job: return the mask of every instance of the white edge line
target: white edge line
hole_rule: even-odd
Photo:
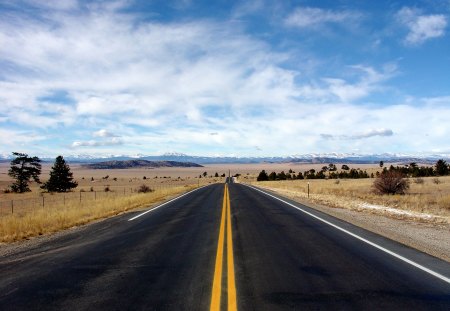
[[[447,283],[450,284],[450,278],[449,278],[419,264],[409,259],[398,254],[383,247],[360,236],[353,233],[330,222],[307,211],[273,195],[266,192],[255,187],[248,185],[244,185],[265,194],[290,206],[295,208],[300,211],[341,231],[372,246],[384,252],[405,262],[437,278],[438,278]]]
[[[146,211],[131,218],[127,221],[132,221],[142,216],[159,208],[168,204],[185,196],[193,192],[208,186],[209,185],[206,185],[199,188],[194,189],[188,192],[170,200],[159,205]]]

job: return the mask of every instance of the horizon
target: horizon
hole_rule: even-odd
[[[189,155],[212,157],[285,157],[309,154],[358,154],[450,155],[448,136],[450,132],[450,78],[448,74],[450,43],[448,32],[450,12],[450,1],[432,2],[423,0],[350,3],[346,1],[306,1],[296,4],[265,0],[220,2],[176,0],[172,1],[90,1],[64,0],[51,4],[37,0],[22,0],[0,3],[0,156],[19,151],[34,155],[161,155],[170,150]]]

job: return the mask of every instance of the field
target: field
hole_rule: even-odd
[[[435,177],[423,178],[423,183],[417,183],[414,178],[410,178],[410,190],[404,195],[378,195],[373,193],[372,186],[374,179],[312,180],[272,181],[260,182],[252,181],[252,184],[277,191],[291,197],[303,199],[308,199],[308,182],[310,191],[309,200],[326,205],[334,207],[354,209],[359,210],[367,210],[374,213],[389,214],[398,218],[416,218],[420,220],[432,220],[436,221],[449,222],[450,218],[450,177]]]
[[[43,193],[38,184],[32,183],[30,187],[32,191],[23,194],[7,193],[0,192],[0,242],[10,242],[45,234],[80,225],[99,219],[122,213],[129,210],[146,207],[182,193],[206,184],[223,181],[225,178],[212,178],[216,171],[205,168],[174,168],[152,169],[100,170],[93,170],[84,168],[79,165],[71,165],[74,176],[79,185],[72,193],[56,194]],[[7,174],[9,163],[1,163],[0,168],[0,189],[5,189],[12,181]],[[44,164],[41,176],[41,181],[46,181],[51,164]],[[146,193],[137,193],[138,188],[144,184],[151,188],[154,192]],[[198,178],[207,170],[207,177]]]

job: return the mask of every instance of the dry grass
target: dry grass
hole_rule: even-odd
[[[433,183],[433,178],[425,178],[423,183],[410,182],[410,188],[406,195],[380,195],[374,194],[372,186],[374,179],[339,180],[339,183],[334,180],[307,180],[260,182],[252,182],[256,185],[275,190],[280,191],[292,197],[303,198],[307,198],[307,184],[310,183],[310,200],[323,204],[336,207],[355,209],[361,209],[361,204],[368,203],[405,211],[410,211],[429,214],[439,216],[448,220],[450,219],[450,177],[439,177],[440,184]]]
[[[186,185],[160,189],[150,193],[141,193],[123,197],[107,197],[103,199],[95,201],[90,204],[69,203],[64,206],[57,206],[49,208],[37,208],[21,216],[15,215],[9,215],[0,218],[0,242],[11,242],[29,238],[35,236],[51,233],[88,223],[93,221],[122,213],[129,210],[144,207],[161,201],[167,198],[187,191],[196,187],[192,185],[188,186]]]
[[[175,168],[108,170],[93,170],[74,164],[71,169],[79,186],[72,193],[56,194],[43,193],[38,184],[31,183],[31,192],[21,194],[0,192],[0,242],[10,242],[59,231],[75,226],[83,225],[89,222],[119,214],[128,210],[145,207],[202,185],[218,182],[222,182],[225,178],[198,178],[199,175],[206,171],[210,177],[217,172],[221,174],[225,173],[225,167]],[[0,163],[0,190],[7,188],[11,181],[7,173],[10,163]],[[52,163],[44,163],[41,176],[41,181],[45,182],[48,177]],[[137,193],[138,189],[144,185],[155,191],[146,193]],[[14,213],[11,215],[11,201],[14,201],[13,206]],[[105,192],[106,187],[109,191]]]

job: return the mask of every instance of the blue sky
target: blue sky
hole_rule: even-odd
[[[5,0],[0,3],[0,155],[20,151],[43,156],[82,154],[102,155],[117,154],[138,154],[155,155],[167,152],[177,152],[196,155],[278,156],[311,153],[450,153],[450,35],[450,1],[419,0],[415,1],[270,1],[266,0],[244,1],[149,1]]]

